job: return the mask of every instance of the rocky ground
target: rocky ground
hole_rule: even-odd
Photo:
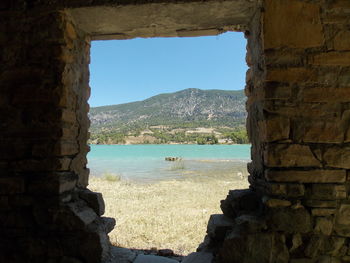
[[[112,247],[111,252],[111,259],[106,263],[180,263],[213,263],[213,254],[209,252],[195,252],[190,254],[186,256],[175,255],[172,250],[168,249],[156,250],[136,250],[124,248],[116,247]]]

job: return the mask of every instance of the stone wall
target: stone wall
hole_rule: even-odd
[[[0,262],[99,262],[108,255],[109,247],[107,232],[113,228],[114,220],[100,217],[105,210],[101,194],[91,192],[87,190],[88,170],[86,166],[87,142],[89,121],[87,116],[89,91],[88,81],[89,39],[76,29],[70,18],[64,12],[42,12],[28,13],[2,12],[0,17],[0,95],[1,126],[0,131],[0,230]]]
[[[153,19],[162,7],[162,14],[167,14],[168,3],[172,3],[171,10],[179,9],[185,15],[196,15],[195,6],[199,4],[215,6],[215,12],[193,17],[185,26],[175,14],[170,27],[163,21],[156,31],[152,19],[141,32],[144,36],[160,36],[213,34],[232,29],[244,29],[248,42],[247,62],[249,66],[246,89],[248,118],[247,126],[252,145],[252,163],[248,165],[250,189],[230,192],[226,200],[221,201],[222,215],[213,215],[210,219],[206,241],[199,249],[212,252],[216,255],[216,262],[228,263],[323,262],[350,262],[350,204],[348,179],[350,172],[350,2],[346,0],[266,0],[257,2],[248,0],[222,1],[234,11],[236,2],[242,12],[233,12],[231,18],[225,11],[225,18],[219,17],[221,7],[211,1],[202,1],[190,6],[179,1],[114,1],[110,0],[72,1],[9,0],[0,2],[0,249],[0,262],[102,262],[109,257],[109,243],[107,234],[114,226],[114,219],[101,217],[104,211],[102,195],[87,190],[89,172],[86,165],[88,129],[89,59],[90,37],[95,37],[75,14],[84,15],[84,8],[78,12],[71,8],[86,7],[99,19],[98,13],[90,9],[106,7],[114,15],[124,4],[135,10],[140,6],[157,3],[155,8],[144,8]],[[136,28],[107,25],[98,34],[109,34],[111,38],[119,36],[133,37],[138,34]],[[117,28],[127,28],[127,32],[113,32]]]
[[[247,62],[250,68],[247,74],[246,92],[248,97],[247,108],[249,114],[247,127],[252,143],[252,163],[248,165],[250,189],[231,191],[221,205],[224,215],[213,217],[208,228],[207,249],[216,251],[223,262],[350,262],[350,207],[349,188],[350,160],[349,141],[350,127],[349,116],[350,103],[350,1],[340,1],[264,0],[261,15],[254,19],[247,35],[248,41],[248,49]]]

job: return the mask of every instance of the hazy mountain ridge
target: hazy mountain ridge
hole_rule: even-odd
[[[220,125],[234,127],[240,124],[244,124],[246,116],[245,103],[246,99],[243,90],[234,91],[220,90],[211,90],[187,89],[172,93],[162,94],[154,96],[145,100],[123,104],[91,108],[89,115],[91,122],[91,130],[96,132],[101,129],[108,129],[118,130],[122,128],[134,126],[145,127],[155,125],[174,125],[191,124],[192,127],[199,126],[215,126]]]

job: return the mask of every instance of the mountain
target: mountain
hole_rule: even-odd
[[[145,100],[123,104],[91,108],[89,115],[91,122],[91,133],[93,139],[98,134],[118,133],[125,136],[136,133],[138,134],[143,130],[153,128],[166,127],[169,131],[178,128],[190,129],[202,127],[220,127],[233,128],[242,127],[245,123],[246,116],[245,103],[246,99],[243,90],[234,91],[220,90],[185,89],[174,93],[160,94],[152,97]]]

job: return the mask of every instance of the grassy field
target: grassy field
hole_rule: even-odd
[[[221,213],[220,206],[220,200],[224,199],[230,189],[239,189],[248,187],[247,178],[241,179],[237,176],[232,180],[214,179],[196,180],[192,179],[167,181],[149,184],[144,184],[131,182],[107,180],[109,178],[103,178],[91,177],[89,187],[91,190],[103,193],[104,198],[106,205],[106,211],[105,216],[114,217],[118,223],[115,228],[109,235],[112,243],[116,245],[131,248],[143,249],[158,248],[156,249],[168,248],[172,249],[176,253],[184,255],[194,251],[203,240],[206,232],[206,228],[209,217],[212,214]]]

